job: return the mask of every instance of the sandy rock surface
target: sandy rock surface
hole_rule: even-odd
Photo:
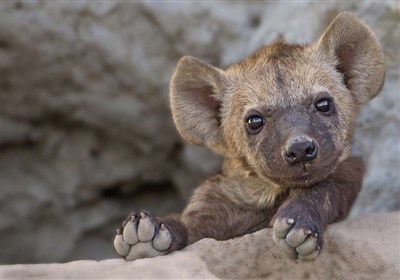
[[[400,148],[398,144],[400,116],[399,91],[399,67],[400,9],[397,1],[283,2],[267,2],[191,1],[187,3],[151,1],[141,3],[126,1],[28,1],[0,1],[0,50],[1,91],[0,100],[0,157],[1,203],[0,232],[2,243],[1,263],[63,262],[78,259],[103,259],[113,257],[109,244],[117,225],[132,210],[150,209],[157,215],[180,211],[194,188],[211,174],[217,173],[220,167],[220,158],[210,152],[184,143],[175,130],[168,105],[168,84],[178,59],[188,54],[218,66],[223,67],[244,57],[265,43],[270,43],[281,33],[291,42],[307,43],[315,40],[339,11],[353,11],[371,26],[384,48],[387,66],[386,82],[381,95],[364,109],[359,117],[353,151],[364,158],[367,168],[363,189],[353,209],[353,215],[400,209]]]
[[[128,262],[121,259],[113,259],[101,261],[78,261],[62,264],[14,265],[1,266],[2,279],[102,279],[237,279],[355,279],[394,280],[400,278],[400,212],[393,212],[384,214],[373,214],[349,220],[329,226],[325,236],[326,245],[323,251],[316,261],[307,263],[289,260],[273,245],[271,229],[266,229],[238,238],[226,241],[217,241],[210,239],[204,239],[181,251],[165,256]]]

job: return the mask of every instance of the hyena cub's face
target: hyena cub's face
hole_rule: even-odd
[[[382,86],[384,78],[383,52],[372,31],[356,17],[347,13],[342,13],[330,25],[318,41],[308,45],[296,45],[286,44],[281,40],[262,48],[246,59],[224,70],[216,68],[191,57],[185,57],[180,60],[171,82],[170,92],[172,112],[177,129],[188,142],[208,147],[228,157],[237,159],[249,171],[278,184],[289,187],[310,185],[330,174],[338,163],[348,156],[355,118],[361,106],[378,94]]]
[[[348,155],[354,120],[359,107],[355,98],[346,86],[343,76],[327,58],[322,57],[311,47],[292,45],[279,42],[263,48],[247,59],[227,69],[227,74],[232,83],[221,104],[221,125],[224,141],[230,154],[243,158],[246,162],[257,174],[277,183],[291,186],[296,185],[309,185],[328,175],[335,167],[337,163]]]

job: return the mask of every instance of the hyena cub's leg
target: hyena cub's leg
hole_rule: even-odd
[[[114,246],[117,253],[128,261],[132,261],[136,259],[160,256],[185,247],[187,242],[187,235],[185,227],[177,218],[171,217],[167,217],[160,219],[155,218],[149,211],[143,211],[138,215],[135,213],[130,214],[117,231],[114,241]]]
[[[223,190],[227,184],[233,188],[236,183],[230,181],[222,176],[215,176],[204,183],[196,190],[180,219],[176,217],[155,218],[149,213],[144,211],[139,215],[131,214],[123,224],[123,227],[118,230],[114,242],[115,249],[119,255],[130,261],[141,258],[160,256],[180,249],[201,239],[206,238],[213,238],[219,240],[224,240],[249,233],[267,226],[272,214],[266,211],[259,211],[256,209],[245,209],[234,203]]]
[[[328,224],[344,219],[348,214],[352,205],[361,186],[364,169],[361,159],[354,157],[350,157],[338,165],[337,169],[324,180],[308,188],[302,189],[294,189],[291,193],[289,198],[278,210],[274,217],[273,234],[273,238],[278,247],[292,259],[298,259],[306,261],[313,261],[318,255],[323,246],[323,232]]]

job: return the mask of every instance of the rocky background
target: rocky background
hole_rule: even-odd
[[[218,173],[221,159],[210,152],[184,143],[175,130],[168,105],[168,84],[176,63],[181,56],[189,54],[221,67],[237,61],[282,33],[288,41],[306,43],[316,39],[337,13],[346,10],[354,12],[370,25],[383,45],[387,64],[386,82],[381,95],[368,105],[360,115],[354,143],[354,153],[362,156],[368,166],[363,189],[352,212],[353,216],[371,212],[382,212],[400,209],[400,159],[399,134],[400,10],[398,2],[292,2],[273,3],[216,1],[180,3],[111,1],[1,1],[0,69],[1,73],[0,127],[1,239],[1,263],[62,262],[77,259],[103,259],[115,256],[111,245],[114,229],[131,210],[151,209],[158,215],[182,210],[194,187],[211,174]]]

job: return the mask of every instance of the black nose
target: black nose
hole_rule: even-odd
[[[309,137],[300,136],[289,140],[284,151],[282,155],[288,164],[292,165],[297,163],[306,162],[310,161],[316,158],[318,153],[318,147],[314,140],[307,138]]]

